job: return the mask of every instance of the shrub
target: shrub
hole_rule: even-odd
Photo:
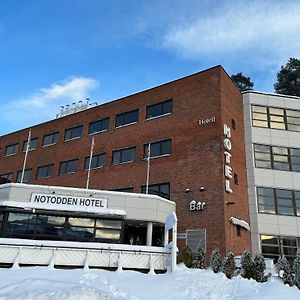
[[[263,256],[261,255],[256,255],[254,259],[255,271],[255,280],[258,282],[263,282],[267,281],[267,276],[264,275],[264,274],[266,267],[265,260]]]
[[[191,268],[192,266],[193,258],[193,254],[189,246],[186,246],[183,251],[182,257],[183,263],[184,263],[186,267]]]
[[[192,267],[194,268],[205,269],[205,252],[203,248],[199,248],[197,252],[193,257]]]
[[[300,289],[300,249],[298,249],[297,252],[295,260],[294,260],[292,269],[294,276],[293,280],[293,284],[297,286],[298,289]]]
[[[246,250],[245,250],[242,255],[241,260],[241,276],[248,279],[255,278],[255,265],[250,252]]]
[[[219,251],[218,249],[214,249],[212,253],[210,259],[210,265],[212,269],[215,273],[218,273],[222,268],[222,263]]]
[[[236,266],[235,262],[234,255],[232,252],[228,252],[225,257],[223,261],[223,272],[227,278],[231,279],[233,276],[235,272]]]

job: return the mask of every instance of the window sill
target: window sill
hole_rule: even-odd
[[[147,121],[160,118],[163,117],[171,115],[173,113],[168,113],[164,114],[152,117],[147,118],[145,121]]]
[[[57,175],[61,176],[73,174],[77,173],[75,172],[77,171],[73,172],[71,172],[60,174]]]
[[[126,125],[121,125],[117,127],[113,128],[116,129],[117,129],[125,127],[139,123],[137,122],[131,122],[133,123],[124,124]]]
[[[103,130],[91,133],[88,134],[92,136],[93,135],[95,135],[101,133],[107,132],[108,130],[109,129],[105,129]]]
[[[46,147],[44,148],[52,146],[58,144],[56,143],[51,143],[53,144],[42,145],[42,147]]]
[[[15,156],[17,153],[15,153],[11,154],[5,155],[5,157]]]
[[[50,178],[54,176],[49,176],[45,177],[37,178],[37,180],[49,179]]]
[[[113,162],[112,166],[122,165],[136,162],[134,161],[126,161],[128,162],[114,163]]]
[[[80,136],[81,137],[76,137],[66,140],[63,141],[66,142],[67,142],[80,139],[82,137]]]
[[[166,154],[162,155],[150,157],[150,160],[153,159],[161,158],[171,156],[171,154]],[[147,160],[147,156],[146,158],[143,158],[143,160]]]
[[[104,168],[104,166],[98,166],[100,167],[91,168],[90,171]],[[84,171],[88,171],[88,169],[84,169]]]

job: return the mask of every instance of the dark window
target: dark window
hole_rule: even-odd
[[[7,146],[6,145],[5,152],[5,156],[8,156],[16,154],[18,149],[18,143],[14,144],[11,145]]]
[[[98,120],[90,123],[89,126],[89,134],[93,134],[108,130],[109,122],[109,118],[103,118],[105,119]]]
[[[170,199],[170,183],[161,183],[157,184],[152,184],[148,186],[148,193],[151,194],[157,195],[164,198],[169,199]],[[141,192],[145,194],[146,192],[146,186],[142,186]]]
[[[234,183],[237,185],[239,185],[238,175],[234,173]]]
[[[23,183],[26,183],[30,181],[32,174],[32,169],[26,169],[24,172]],[[22,175],[22,171],[23,170],[17,172],[17,178],[16,182],[20,183],[21,181]]]
[[[46,146],[56,144],[58,141],[59,136],[59,132],[54,132],[56,133],[52,133],[44,136],[43,139],[43,146]]]
[[[0,177],[5,179],[9,181],[12,181],[12,177],[13,173],[8,173],[0,175]]]
[[[133,193],[133,187],[123,187],[125,188],[121,188],[112,190],[112,191],[125,192]]]
[[[166,139],[168,140],[164,140],[156,142],[151,142],[150,145],[150,157],[156,157],[171,154],[171,139]],[[148,150],[149,144],[145,144],[144,147],[144,158],[147,158],[148,156]]]
[[[236,127],[236,122],[233,118],[232,120],[232,127],[235,131]]]
[[[116,121],[115,126],[116,128],[119,127],[126,125],[131,124],[138,122],[139,112],[139,110],[137,109],[129,112],[123,113],[116,115]]]
[[[135,161],[136,149],[136,147],[130,147],[132,148],[127,148],[113,151],[112,164],[118,164]]]
[[[146,111],[146,118],[149,119],[155,117],[166,115],[172,113],[172,99],[152,105],[147,106]]]
[[[75,173],[77,171],[78,159],[72,159],[74,160],[65,161],[60,163],[59,174],[60,175],[72,173]]]
[[[92,156],[91,165],[91,169],[94,169],[99,168],[104,166],[105,160],[105,153],[100,153],[102,154],[96,154]],[[85,163],[84,167],[87,171],[88,170],[90,161],[90,156],[89,156],[85,158]]]
[[[83,126],[81,126],[83,125],[71,128],[65,130],[65,138],[64,140],[66,141],[79,138],[82,136]]]
[[[37,174],[37,179],[39,179],[51,177],[53,176],[54,168],[54,164],[50,164],[52,165],[49,165],[38,167]]]
[[[35,150],[37,148],[37,144],[38,140],[36,137],[35,139],[31,139],[30,141],[28,150],[30,151],[31,150]],[[28,141],[24,141],[23,146],[23,152],[27,151],[26,150]]]
[[[241,237],[241,226],[237,225],[236,228],[238,238],[239,237]]]

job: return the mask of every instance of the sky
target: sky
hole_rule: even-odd
[[[300,57],[300,0],[251,0],[128,0],[84,0],[11,0],[0,2],[0,136],[10,132],[53,119],[60,110],[60,106],[90,98],[92,103],[100,104],[186,76],[217,65],[222,65],[229,75],[241,72],[253,81],[255,90],[272,93],[277,73],[290,57]]]

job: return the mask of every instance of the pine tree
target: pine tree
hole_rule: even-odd
[[[298,249],[296,255],[296,257],[293,263],[293,275],[294,273],[293,284],[296,285],[300,290],[300,249]]]
[[[285,257],[283,257],[285,260],[283,267],[284,267],[283,270],[284,271],[283,276],[283,280],[284,284],[289,284],[291,287],[293,284],[293,276],[289,262],[285,259]]]
[[[192,267],[194,268],[205,269],[205,252],[203,248],[199,248],[197,252],[193,258],[193,260]]]
[[[247,77],[242,74],[242,72],[240,72],[235,75],[231,75],[231,78],[232,80],[237,86],[241,91],[252,90],[254,85],[251,81],[250,77]]]
[[[193,258],[193,254],[189,246],[186,246],[183,251],[182,257],[183,263],[184,263],[186,267],[191,268],[192,266]]]
[[[236,267],[234,256],[235,255],[231,252],[227,252],[227,253],[223,261],[223,272],[227,278],[231,279],[234,275]]]
[[[241,276],[248,279],[255,278],[255,268],[254,261],[253,261],[251,253],[249,251],[245,250],[242,255],[241,260]]]
[[[281,256],[283,257],[279,257],[279,258],[276,265],[276,269],[278,273],[278,277],[282,277],[280,275],[280,271],[281,271],[285,270],[288,266],[287,265],[289,264],[286,258],[284,257],[286,256]]]
[[[267,276],[264,275],[264,274],[266,267],[265,260],[263,256],[261,255],[256,255],[254,259],[255,271],[255,280],[258,282],[265,282],[267,280]]]
[[[214,249],[212,253],[210,259],[210,265],[214,272],[217,273],[221,270],[222,266],[222,262],[220,256],[219,250],[218,249]]]

